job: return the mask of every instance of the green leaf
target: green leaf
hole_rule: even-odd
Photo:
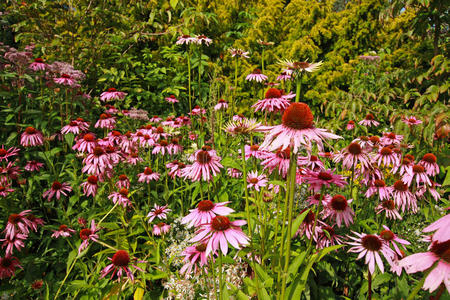
[[[172,8],[176,8],[177,4],[178,4],[178,0],[170,0],[170,5]]]
[[[135,300],[142,300],[144,295],[144,289],[143,289],[140,287],[138,287],[135,292],[133,298]]]
[[[303,221],[307,215],[309,213],[310,209],[306,209],[300,216],[298,216],[292,224],[291,233],[291,239],[292,239]]]

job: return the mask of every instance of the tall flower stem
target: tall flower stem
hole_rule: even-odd
[[[212,276],[213,286],[216,300],[217,299],[219,299],[217,291],[216,279],[214,266],[212,259],[210,261],[211,274]]]
[[[232,116],[234,115],[235,111],[236,93],[237,88],[238,72],[238,59],[236,56],[235,61],[235,69],[234,84],[233,95],[231,103],[232,104],[231,115]]]
[[[277,248],[278,230],[279,230],[280,214],[279,214],[281,203],[281,197],[277,197],[276,211],[275,222],[274,241],[273,245],[274,247],[273,251],[275,252]],[[272,271],[275,271],[275,261],[277,260],[273,260],[272,265]]]
[[[189,46],[188,46],[189,48],[187,52],[188,71],[188,91],[189,107],[189,111],[192,111],[192,107],[191,90],[191,60],[190,58],[191,54],[191,50]]]
[[[301,70],[300,73],[296,75],[297,80],[296,85],[296,97],[295,102],[299,102],[302,98],[301,91],[302,93],[302,81],[303,73]]]
[[[281,295],[281,299],[285,299],[285,294],[289,263],[290,257],[292,230],[292,219],[294,200],[296,179],[297,159],[297,154],[291,151],[291,157],[289,171],[290,182],[289,183],[289,190],[288,192],[289,196],[288,217],[287,232],[288,230],[287,239],[287,245],[286,249],[287,253],[285,260],[285,263],[283,273]]]
[[[248,233],[250,237],[252,232],[251,229],[250,217],[249,206],[249,201],[247,183],[247,173],[245,155],[245,146],[244,141],[242,141],[241,146],[241,152],[243,168],[243,181],[245,194],[246,214],[247,221],[248,227]]]
[[[77,255],[73,261],[71,265],[67,271],[65,276],[58,289],[55,295],[54,299],[57,299],[62,288],[65,282],[74,266],[76,262],[79,257],[79,255]]]
[[[222,253],[223,252],[219,251],[219,300],[222,300],[223,298],[222,290],[223,288],[223,273],[222,266],[223,268],[222,257]]]
[[[106,218],[116,207],[119,203],[120,202],[116,202],[116,203],[107,213],[99,222],[97,225],[98,227]]]
[[[366,299],[371,300],[372,298],[372,275],[370,271],[368,271],[368,298]]]

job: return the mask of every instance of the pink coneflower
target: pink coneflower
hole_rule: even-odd
[[[287,81],[292,79],[291,75],[290,73],[285,71],[284,69],[283,72],[278,76],[276,80],[279,81]]]
[[[173,138],[172,137],[171,142],[168,146],[168,150],[169,154],[170,154],[174,155],[182,152],[183,151],[183,147],[178,143],[180,142],[179,138]]]
[[[193,226],[198,227],[210,223],[213,218],[217,215],[224,216],[228,215],[235,210],[225,206],[230,202],[226,202],[214,203],[209,200],[203,200],[198,203],[197,208],[191,209],[189,214],[182,219],[181,224],[189,224],[186,226],[191,227]]]
[[[301,72],[312,72],[317,71],[322,64],[322,61],[315,63],[310,63],[306,61],[297,61],[283,60],[285,61],[280,61],[280,64],[285,68],[292,70],[292,75],[296,75]]]
[[[205,44],[208,46],[212,43],[212,39],[209,38],[204,35],[197,35],[195,38],[195,43],[200,44],[198,45]]]
[[[418,186],[415,194],[417,198],[422,198],[427,191],[428,191],[430,195],[434,198],[435,201],[439,201],[441,198],[440,194],[436,189],[435,187],[440,187],[441,185],[431,180],[431,186],[426,185],[420,186]]]
[[[414,164],[409,158],[405,156],[402,160],[401,164],[395,165],[392,169],[392,173],[394,174],[398,172],[399,172],[399,175],[402,175],[406,173],[410,173],[412,172],[412,168]]]
[[[169,102],[170,103],[177,103],[180,101],[174,96],[176,95],[170,95],[169,97],[165,97],[165,101]]]
[[[31,226],[31,222],[25,217],[32,211],[30,210],[26,210],[24,211],[23,211],[18,214],[13,214],[9,215],[8,220],[6,227],[4,231],[5,233],[5,237],[8,239],[14,239],[14,236],[20,233],[22,233],[26,235],[29,233],[29,229]]]
[[[82,136],[82,137],[78,139],[76,143],[72,148],[73,150],[85,153],[88,152],[92,152],[95,146],[96,148],[97,144],[97,143],[95,135],[92,133],[87,133]]]
[[[327,208],[326,217],[330,217],[335,220],[338,227],[341,227],[342,220],[345,224],[348,227],[353,221],[354,211],[347,205],[353,201],[351,199],[347,200],[344,196],[340,195],[335,195],[327,204]]]
[[[312,170],[325,169],[323,162],[315,155],[309,155],[305,157],[303,156],[299,156],[298,161],[298,165],[302,166],[306,166],[308,168]]]
[[[150,181],[158,181],[160,177],[160,174],[156,172],[155,171],[154,173],[150,167],[146,167],[143,173],[139,173],[138,176],[138,182],[142,182],[141,183],[145,182],[149,185]]]
[[[53,79],[55,83],[63,85],[72,87],[77,85],[76,80],[69,75],[67,74],[62,74],[61,77],[55,78],[53,78]]]
[[[151,117],[149,121],[155,123],[159,123],[162,119],[158,116],[156,115],[152,117],[152,119]]]
[[[287,97],[283,95],[282,91],[276,88],[269,88],[265,95],[265,99],[259,100],[251,107],[255,109],[255,112],[259,111],[272,112],[284,111],[290,105],[290,101]]]
[[[408,125],[411,126],[418,125],[422,123],[422,121],[413,116],[412,116],[410,117],[409,117],[402,119],[402,123],[403,122]]]
[[[362,172],[368,169],[370,169],[371,165],[369,156],[365,150],[364,151],[358,142],[352,142],[349,146],[344,149],[339,153],[334,156],[333,161],[338,162],[342,161],[344,167],[349,170],[353,169],[357,165],[359,164]]]
[[[422,231],[425,232],[431,232],[435,231],[435,232],[432,237],[433,241],[436,241],[442,243],[448,240],[450,236],[450,214],[446,214],[448,215],[442,217],[428,226]]]
[[[14,189],[10,188],[10,184],[7,184],[6,181],[4,183],[0,183],[0,195],[1,197],[5,197],[9,195],[10,193],[14,192]]]
[[[38,71],[45,71],[48,67],[48,66],[44,61],[42,58],[36,58],[33,63],[30,64],[29,67],[32,70],[37,72]]]
[[[404,137],[401,135],[397,135],[393,132],[389,132],[391,133],[383,133],[383,137],[380,139],[380,143],[384,146],[395,145],[400,145],[400,144]]]
[[[98,187],[98,177],[94,175],[92,175],[87,178],[87,181],[82,183],[81,186],[83,189],[83,193],[88,197],[90,196],[95,197]]]
[[[389,199],[393,191],[393,187],[387,187],[384,180],[379,179],[375,179],[372,183],[364,195],[368,198],[377,193],[381,201]]]
[[[290,158],[290,148],[287,148],[283,150],[282,151],[281,146],[276,152],[276,153],[269,152],[265,155],[263,159],[264,159],[261,163],[262,166],[264,166],[264,169],[268,169],[270,173],[276,168],[278,168],[278,172],[282,177],[286,177],[289,168]]]
[[[153,139],[158,140],[162,139],[167,139],[169,136],[169,134],[165,132],[163,127],[159,126],[154,130],[153,135]]]
[[[196,236],[189,241],[194,242],[207,242],[206,255],[207,256],[212,252],[216,252],[219,248],[219,244],[221,251],[225,256],[228,252],[228,241],[235,249],[240,249],[240,246],[245,246],[249,244],[249,239],[242,231],[240,227],[246,224],[246,221],[242,220],[236,220],[232,222],[225,216],[216,216],[212,218],[211,222],[203,226],[196,232]]]
[[[229,48],[230,53],[232,57],[249,58],[248,54],[250,53],[241,49],[237,48]]]
[[[382,230],[378,236],[389,244],[392,243],[393,246],[396,253],[400,256],[402,256],[402,249],[401,251],[397,244],[398,243],[402,245],[410,245],[410,242],[400,238],[394,233],[390,230],[390,228],[384,225],[383,226],[384,230]]]
[[[317,242],[317,247],[321,249],[338,244],[343,244],[342,238],[344,238],[340,235],[336,234],[334,227],[335,226],[330,226],[324,223],[318,227]]]
[[[190,179],[194,181],[201,181],[199,180],[210,181],[212,178],[212,176],[216,176],[220,171],[220,168],[224,168],[220,163],[221,158],[215,154],[215,151],[208,150],[209,147],[205,146],[199,150],[194,153],[195,161],[192,165],[186,166],[182,171],[182,176]]]
[[[106,104],[105,106],[106,108],[105,113],[109,114],[113,115],[111,114],[116,114],[120,111],[112,105]]]
[[[436,163],[437,159],[435,155],[431,153],[428,153],[424,155],[422,159],[419,163],[419,165],[423,166],[425,168],[427,175],[432,176],[439,174],[440,170],[438,164]]]
[[[101,146],[96,146],[83,160],[84,167],[82,169],[83,173],[91,174],[99,176],[103,174],[105,170],[112,169],[113,167],[109,156]]]
[[[330,201],[333,198],[328,194],[322,195],[318,193],[315,194],[307,198],[309,205],[319,205],[320,200],[320,198],[324,206],[327,206]]]
[[[419,272],[422,272],[429,269],[437,262],[437,264],[428,275],[425,280],[423,287],[423,289],[428,290],[430,293],[437,289],[441,283],[444,283],[449,293],[450,293],[450,240],[447,234],[447,240],[443,242],[434,241],[431,245],[430,250],[427,252],[417,253],[406,257],[399,261],[399,266],[403,267],[408,274]]]
[[[19,260],[15,257],[10,256],[6,255],[4,258],[0,257],[0,279],[3,279],[8,278],[14,276],[16,268],[17,267],[23,269],[20,265],[20,264]]]
[[[259,145],[255,144],[252,145],[245,145],[244,149],[245,151],[245,158],[246,160],[250,158],[251,157],[255,157],[256,159],[260,159],[264,158],[267,154],[268,153],[259,149],[260,148]]]
[[[119,282],[124,274],[130,281],[134,282],[134,276],[129,267],[130,262],[130,258],[128,252],[124,250],[118,250],[113,256],[112,258],[108,258],[112,263],[105,267],[101,272],[101,278],[103,278],[107,275],[112,272],[110,279],[113,279],[114,276],[116,276]],[[136,269],[140,271],[144,271],[135,265],[131,265]],[[145,262],[143,261],[137,261],[140,262]]]
[[[355,127],[355,122],[352,120],[348,121],[348,122],[346,126],[346,130],[353,130]]]
[[[149,218],[148,222],[151,223],[156,217],[161,220],[167,218],[167,213],[171,211],[171,209],[167,208],[168,206],[169,205],[159,206],[155,204],[153,209],[148,213],[147,218]]]
[[[265,174],[258,175],[258,172],[256,171],[252,171],[247,174],[247,184],[248,182],[247,188],[255,188],[256,191],[260,191],[260,188],[267,186],[268,179],[267,178]]]
[[[268,79],[268,77],[262,73],[260,69],[256,68],[257,69],[254,69],[252,73],[246,76],[246,80],[251,81],[262,82]]]
[[[96,122],[95,127],[96,128],[103,128],[111,130],[114,129],[116,121],[115,117],[105,113],[102,113],[100,116],[99,120]]]
[[[225,132],[234,136],[237,135],[249,134],[262,131],[260,123],[255,120],[257,119],[251,119],[243,118],[242,120],[236,121],[228,121],[224,128]]]
[[[161,222],[159,223],[154,225],[153,227],[153,231],[152,231],[154,235],[161,236],[159,235],[164,234],[168,233],[171,227],[171,226],[163,222]]]
[[[409,172],[404,173],[403,178],[402,176],[402,181],[409,186],[411,186],[411,185],[414,180],[418,186],[421,182],[429,186],[431,186],[432,185],[424,167],[425,166],[419,165],[413,165],[413,166],[409,171]]]
[[[13,254],[14,248],[16,248],[16,250],[20,252],[23,247],[25,246],[24,242],[27,238],[28,236],[24,234],[18,233],[13,237],[11,238],[0,239],[0,242],[3,242],[2,247],[2,248],[6,247],[6,248],[5,252],[7,256],[9,256]]]
[[[78,255],[79,254],[88,247],[89,243],[90,240],[96,242],[99,237],[96,233],[96,232],[100,230],[100,228],[96,227],[95,221],[93,219],[91,222],[91,228],[85,228],[80,231],[80,237],[83,241],[79,247],[78,251]]]
[[[54,232],[51,237],[55,238],[62,237],[68,237],[72,236],[73,233],[76,232],[76,231],[70,228],[66,225],[59,225],[61,226],[57,229],[59,230],[51,230]]]
[[[129,191],[128,193],[128,189],[124,188],[122,188],[118,191],[120,192],[115,192],[111,193],[108,197],[108,199],[112,199],[112,200],[114,204],[118,203],[124,207],[125,208],[128,206],[132,206],[132,204],[128,197]]]
[[[189,115],[193,116],[197,116],[206,114],[206,110],[205,109],[200,107],[201,106],[196,105],[189,114]]]
[[[414,213],[417,212],[417,200],[415,195],[410,192],[407,184],[405,184],[402,180],[398,180],[394,183],[393,188],[393,196],[395,203],[397,207],[401,207],[402,211],[403,212],[404,212],[406,208],[413,211]]]
[[[168,172],[168,175],[173,179],[176,177],[181,177],[181,173],[182,171],[186,166],[184,163],[180,162],[177,160],[174,161],[166,164],[166,167],[170,169]]]
[[[4,160],[8,161],[8,158],[14,156],[18,155],[20,149],[15,147],[12,147],[7,150],[3,147],[5,146],[3,144],[0,149],[0,162]]]
[[[328,132],[324,129],[316,128],[313,125],[313,116],[309,107],[309,106],[304,103],[291,103],[290,105],[283,114],[281,125],[273,126],[270,130],[261,146],[263,148],[267,148],[272,151],[281,147],[285,149],[291,146],[294,153],[297,153],[301,146],[312,147],[312,142],[316,143],[320,149],[323,149],[323,139],[338,139],[342,137]]]
[[[347,184],[347,183],[341,175],[336,174],[331,170],[325,170],[317,171],[307,170],[305,175],[302,179],[310,184],[310,189],[315,192],[319,192],[323,186],[329,187],[333,184],[339,187],[342,187]]]
[[[44,139],[43,134],[39,131],[32,127],[27,127],[23,133],[22,133],[20,141],[21,145],[25,147],[34,146],[38,146],[43,145]]]
[[[184,257],[183,261],[186,264],[179,270],[180,274],[185,274],[186,277],[188,277],[194,267],[194,272],[196,273],[198,267],[202,267],[208,264],[207,256],[205,251],[207,246],[205,243],[201,243],[195,246],[190,246],[185,249],[182,253]]]
[[[139,156],[139,153],[134,151],[130,151],[132,152],[126,157],[126,162],[132,165],[135,165],[140,162],[143,162],[143,158]]]
[[[316,217],[314,212],[310,210],[307,214],[299,228],[296,232],[295,235],[296,236],[305,234],[308,239],[311,240],[311,237],[312,238],[317,241],[317,238],[320,231],[319,226],[316,226],[313,235],[313,230]],[[301,211],[300,210],[300,215],[304,213],[305,212],[307,208],[306,208]]]
[[[239,115],[235,115],[232,117],[232,121],[241,121],[247,118],[242,114],[237,114]]]
[[[369,113],[368,113],[365,118],[365,119],[359,122],[358,124],[369,127],[373,126],[375,127],[379,126],[380,123],[374,120],[374,118],[373,114]]]
[[[214,110],[216,111],[229,109],[228,108],[228,103],[227,101],[223,99],[219,99],[218,103],[214,106]]]
[[[52,201],[51,200],[55,195],[58,200],[59,200],[61,196],[61,194],[65,196],[67,196],[66,192],[70,192],[73,190],[72,189],[69,183],[65,182],[66,183],[61,183],[58,181],[54,181],[50,189],[43,193],[43,197],[48,199],[48,201]]]
[[[129,189],[130,185],[130,183],[129,178],[124,174],[120,174],[118,180],[116,183],[116,187],[120,189],[124,188]]]
[[[118,91],[114,88],[110,88],[105,92],[101,93],[100,98],[101,101],[120,100],[124,99],[127,94],[127,93],[119,91]]]
[[[32,214],[28,215],[25,217],[30,221],[30,225],[29,228],[34,231],[37,232],[38,226],[43,226],[45,224],[43,220],[40,218],[38,218]]]
[[[375,271],[375,265],[376,263],[383,274],[384,270],[384,266],[380,256],[380,252],[385,257],[388,262],[392,261],[395,255],[395,252],[389,248],[388,244],[376,235],[362,233],[362,234],[352,231],[357,237],[348,236],[354,241],[346,243],[353,246],[347,251],[350,252],[359,253],[358,260],[365,256],[365,263],[368,264],[370,273],[373,274]]]
[[[185,44],[187,45],[192,43],[196,43],[196,38],[189,35],[182,35],[177,38],[177,40],[176,44],[179,45]]]
[[[83,131],[81,127],[79,122],[75,121],[71,121],[68,125],[64,126],[61,130],[61,133],[64,134],[72,133],[77,135],[78,134],[82,131]]]
[[[378,166],[382,165],[386,167],[390,166],[394,167],[400,164],[399,158],[393,150],[389,147],[382,147],[378,152],[373,159],[374,162],[376,162]]]
[[[160,142],[156,144],[153,150],[152,149],[152,154],[160,154],[162,155],[169,154],[169,152],[168,148],[169,144],[167,140],[160,140]]]
[[[242,174],[243,173],[239,170],[234,168],[227,168],[227,174],[232,178],[241,178]]]

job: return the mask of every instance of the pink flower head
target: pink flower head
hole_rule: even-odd
[[[169,154],[169,152],[168,148],[169,144],[167,140],[160,140],[159,143],[157,143],[152,151],[152,154],[160,154],[162,155]]]
[[[109,129],[111,130],[115,128],[116,121],[115,117],[112,116],[106,113],[102,113],[100,116],[99,120],[96,122],[95,127],[96,128],[102,128]]]
[[[30,210],[25,210],[17,214],[13,214],[9,215],[7,224],[5,230],[4,229],[6,239],[13,239],[16,234],[22,233],[26,236],[29,232],[29,228],[31,227],[31,222],[25,217],[32,211]]]
[[[156,217],[160,219],[160,220],[168,218],[167,217],[167,213],[171,211],[171,209],[167,208],[168,206],[169,205],[159,206],[155,204],[154,207],[147,216],[148,219],[149,217],[148,223],[152,222]]]
[[[355,122],[352,120],[348,121],[348,122],[346,126],[346,130],[353,130],[355,127]]]
[[[450,249],[450,240],[447,234],[447,240],[443,242],[434,241],[431,245],[430,250],[427,252],[417,253],[406,257],[399,261],[399,266],[404,268],[408,274],[419,272],[422,272],[429,269],[437,262],[437,264],[428,275],[424,282],[423,289],[428,290],[430,293],[437,289],[441,283],[444,283],[449,293],[450,293],[450,261],[449,257]]]
[[[130,262],[130,258],[128,252],[124,250],[118,250],[113,256],[112,258],[108,258],[112,263],[105,267],[101,272],[101,278],[103,278],[107,275],[112,272],[110,279],[112,280],[116,276],[119,282],[124,274],[131,282],[134,282],[134,276],[129,267]],[[131,265],[136,269],[140,271],[144,271],[135,265]],[[143,261],[137,261],[140,262],[145,262]]]
[[[184,257],[183,261],[185,264],[180,270],[180,274],[184,274],[187,278],[192,271],[193,268],[195,273],[199,267],[205,267],[208,263],[208,257],[206,254],[206,250],[207,246],[205,243],[201,243],[194,246],[190,246],[185,249],[182,253]]]
[[[112,200],[114,204],[118,203],[124,207],[124,208],[128,206],[132,206],[132,204],[128,197],[129,191],[128,193],[128,189],[124,188],[122,188],[118,191],[120,192],[115,192],[111,193],[108,197],[108,199],[112,199]]]
[[[287,148],[283,150],[281,148],[277,149],[276,153],[269,152],[262,158],[264,159],[261,163],[264,167],[264,169],[268,169],[270,173],[271,171],[272,173],[275,168],[278,168],[278,172],[282,177],[286,177],[288,171],[290,160],[290,148]]]
[[[74,120],[76,121],[72,121],[67,125],[65,126],[61,129],[61,133],[64,134],[72,133],[77,135],[81,132],[87,130],[89,126],[86,126],[84,123],[86,122],[81,122]]]
[[[402,220],[402,218],[395,206],[395,202],[392,200],[384,200],[383,202],[378,205],[375,209],[377,211],[377,215],[378,214],[384,211],[388,219],[391,219],[396,220],[394,219]]]
[[[196,236],[189,241],[194,242],[203,242],[207,243],[206,256],[207,256],[212,252],[216,252],[219,248],[219,244],[221,251],[225,256],[228,252],[228,241],[235,249],[240,249],[240,246],[245,246],[249,244],[249,239],[242,231],[240,227],[246,224],[246,221],[242,220],[238,220],[231,222],[228,217],[219,215],[212,218],[211,222],[203,226],[196,232]]]
[[[257,69],[254,69],[252,73],[246,76],[246,80],[251,81],[262,82],[268,79],[268,77],[262,73],[260,69],[256,68]]]
[[[24,242],[27,238],[28,236],[24,234],[18,233],[13,237],[11,238],[0,239],[0,242],[3,242],[2,247],[3,248],[6,246],[5,254],[8,256],[12,255],[15,247],[17,251],[21,251],[21,249],[25,246]]]
[[[325,207],[326,206],[327,206],[331,200],[333,198],[328,194],[322,195],[319,193],[317,193],[313,195],[308,197],[308,201],[309,205],[319,205],[320,199]]]
[[[310,169],[312,170],[325,169],[323,162],[315,155],[309,155],[305,157],[301,156],[299,156],[298,160],[298,164],[301,166],[305,166]]]
[[[327,209],[326,213],[327,217],[330,217],[335,220],[338,227],[342,227],[341,226],[343,220],[347,228],[353,221],[354,212],[353,211],[348,204],[352,202],[352,200],[347,200],[344,196],[340,195],[335,195],[327,204]]]
[[[292,79],[291,73],[293,72],[287,72],[286,70],[282,70],[284,71],[278,76],[276,80],[279,81],[287,81]]]
[[[258,172],[256,171],[252,171],[247,174],[247,184],[248,182],[247,188],[255,188],[256,191],[260,191],[260,188],[267,186],[267,182],[268,182],[267,178],[265,174],[258,175]]]
[[[244,147],[245,152],[245,156],[246,160],[250,158],[250,157],[254,157],[258,159],[264,158],[266,156],[267,152],[259,149],[260,147],[259,145],[255,144],[251,145],[245,145],[245,149]]]
[[[170,96],[165,98],[166,101],[170,103],[177,103],[180,101],[174,96],[176,95],[170,95]]]
[[[120,189],[124,188],[129,189],[130,185],[130,183],[129,178],[124,174],[120,174],[118,180],[116,183],[116,187]]]
[[[89,241],[93,241],[96,242],[99,237],[96,233],[96,232],[100,230],[100,228],[96,227],[95,221],[93,219],[91,222],[91,228],[85,228],[80,231],[80,237],[83,241],[79,247],[78,251],[78,255],[79,254],[88,247],[89,243]]]
[[[76,80],[69,75],[67,74],[62,74],[61,77],[55,78],[53,79],[55,83],[66,86],[72,87],[76,87],[77,85],[77,84]]]
[[[429,186],[433,185],[432,184],[427,174],[424,166],[420,165],[412,165],[414,166],[405,173],[404,174],[402,178],[402,181],[409,186],[411,186],[411,185],[414,180],[418,186],[421,182]]]
[[[195,43],[200,45],[203,44],[207,45],[208,46],[212,43],[212,39],[209,38],[204,35],[197,35],[195,38]]]
[[[365,118],[365,119],[359,122],[359,124],[364,126],[369,127],[373,126],[375,127],[379,126],[380,123],[375,120],[373,114],[369,113],[368,113]]]
[[[158,116],[156,115],[152,117],[152,119],[151,117],[149,121],[153,123],[159,123],[162,119]]]
[[[393,132],[388,132],[390,133],[383,133],[383,137],[381,137],[380,142],[383,146],[396,145],[400,145],[400,144],[404,137],[401,135],[397,135]]]
[[[66,225],[59,225],[61,226],[57,229],[59,230],[51,230],[54,232],[51,237],[55,238],[62,237],[68,237],[72,236],[73,233],[76,232],[76,231],[70,228]]]
[[[248,54],[250,53],[238,48],[229,48],[230,53],[232,57],[241,58],[249,58]]]
[[[310,184],[310,189],[315,192],[319,192],[323,186],[329,187],[333,184],[339,187],[342,187],[347,184],[347,183],[341,175],[336,174],[331,170],[324,170],[315,172],[307,169],[306,174],[302,179]]]
[[[209,200],[203,200],[198,203],[197,208],[191,209],[189,214],[182,219],[182,224],[188,224],[188,227],[193,227],[191,226],[200,227],[198,226],[209,224],[216,215],[225,216],[235,211],[233,209],[226,207],[229,202],[214,203]]]
[[[206,110],[205,109],[200,107],[197,105],[196,105],[189,114],[189,115],[194,116],[198,116],[206,114]]]
[[[413,116],[409,117],[402,119],[402,123],[403,122],[408,125],[411,126],[413,126],[418,125],[422,123],[422,121]]]
[[[398,246],[397,243],[403,245],[409,245],[411,244],[407,241],[398,237],[396,234],[391,231],[389,227],[383,225],[384,230],[382,230],[378,236],[389,244],[392,243],[393,246],[395,251],[400,257],[403,256],[402,251]]]
[[[358,142],[352,142],[349,146],[344,149],[339,153],[334,156],[333,161],[336,162],[342,162],[342,164],[346,169],[350,170],[355,167],[359,164],[362,171],[369,169],[371,166],[370,159],[366,151],[362,148]]]
[[[82,168],[82,172],[85,173],[100,176],[104,174],[106,170],[109,170],[113,168],[112,163],[110,156],[106,152],[103,147],[99,146],[95,146],[92,150],[83,160],[84,167]]]
[[[16,268],[17,267],[23,269],[20,265],[20,264],[19,260],[15,257],[10,256],[6,255],[4,258],[0,257],[0,279],[3,279],[8,278],[14,276]]]
[[[127,93],[119,91],[118,91],[114,88],[110,88],[105,92],[101,93],[100,98],[101,101],[121,100],[123,100],[127,94]]]
[[[171,227],[171,226],[163,222],[161,222],[159,223],[154,225],[153,228],[153,234],[159,236],[163,234],[167,234],[169,231]]]
[[[221,157],[217,156],[215,151],[208,146],[205,146],[201,149],[196,151],[193,156],[195,160],[193,164],[185,167],[182,171],[182,175],[184,178],[188,178],[194,181],[201,181],[199,180],[210,181],[212,178],[212,176],[216,176],[220,171],[220,168],[224,168],[220,163]]]
[[[425,168],[427,175],[432,176],[436,176],[440,171],[438,164],[436,163],[437,159],[435,155],[431,153],[428,153],[424,155],[422,159],[419,163],[419,165],[423,166]]]
[[[168,171],[168,175],[173,179],[176,177],[181,177],[181,173],[183,169],[184,169],[186,165],[184,163],[177,161],[179,160],[175,160],[171,162],[166,164],[166,167],[171,170]]]
[[[343,244],[342,238],[344,238],[340,235],[336,234],[334,227],[335,226],[330,226],[324,223],[322,223],[318,229],[317,240],[317,247],[321,249],[338,244],[338,245]]]
[[[10,193],[14,192],[14,189],[10,188],[10,185],[5,179],[4,182],[0,182],[0,195],[1,197],[5,197],[9,195]],[[1,181],[3,181],[2,179]]]
[[[36,58],[33,63],[32,62],[29,66],[29,70],[30,69],[36,72],[39,71],[45,71],[48,67],[48,66],[44,61],[42,58]]]
[[[189,35],[182,35],[177,38],[177,40],[176,44],[179,45],[185,44],[187,45],[192,43],[196,43],[196,38]]]
[[[48,199],[49,202],[55,195],[58,200],[59,200],[61,196],[61,194],[65,196],[67,196],[66,192],[70,192],[73,190],[72,189],[69,183],[65,182],[66,183],[61,183],[58,181],[54,181],[50,189],[43,193],[43,197]]]
[[[234,168],[227,168],[227,174],[232,178],[241,178],[242,174],[243,173],[239,170]]]
[[[97,147],[97,142],[95,134],[91,133],[85,133],[87,134],[83,134],[80,138],[78,138],[75,144],[72,148],[73,150],[85,153],[87,152],[91,153],[96,145]]]
[[[378,166],[382,165],[387,167],[390,166],[394,167],[400,164],[400,162],[399,158],[393,150],[392,148],[388,147],[384,147],[379,150],[379,151],[375,156],[373,160],[378,164]]]
[[[219,99],[218,103],[214,106],[214,110],[216,111],[223,110],[227,110],[229,106],[228,107],[228,102],[223,99]]]
[[[169,154],[170,154],[174,155],[182,152],[183,151],[183,147],[180,144],[180,139],[176,137],[172,138],[170,143],[168,146],[168,150]]]
[[[368,198],[375,194],[378,194],[379,198],[381,201],[389,199],[392,193],[393,189],[392,187],[387,187],[384,180],[379,179],[375,179],[372,183],[366,192],[365,196]]]
[[[394,183],[393,188],[393,196],[396,206],[402,209],[402,212],[404,212],[406,208],[407,208],[413,212],[417,212],[417,199],[415,195],[411,193],[409,189],[407,184],[406,184],[401,180],[399,180]]]
[[[95,197],[96,194],[98,189],[98,177],[94,175],[92,175],[87,178],[87,181],[82,183],[81,186],[83,189],[83,193],[88,197],[90,196]]]
[[[309,107],[309,106],[304,103],[291,103],[289,107],[284,111],[282,119],[282,124],[277,126],[273,126],[267,135],[261,147],[266,148],[270,151],[280,148],[285,149],[291,146],[294,153],[297,153],[301,146],[312,147],[312,142],[318,145],[319,149],[323,149],[323,139],[337,139],[341,138],[340,136],[330,133],[323,129],[313,127],[313,116]]]
[[[450,214],[446,214],[448,215],[442,217],[428,226],[422,231],[425,232],[431,232],[435,231],[435,232],[432,237],[433,241],[436,241],[442,243],[448,240],[450,236]]]
[[[143,173],[139,173],[138,176],[138,182],[145,182],[148,184],[152,181],[154,180],[155,181],[159,180],[160,176],[160,174],[156,172],[153,172],[151,168],[150,167],[146,167]]]
[[[20,141],[21,145],[25,147],[34,146],[38,146],[43,145],[44,139],[43,134],[39,131],[32,127],[27,127],[23,133],[22,133]]]
[[[290,105],[290,101],[286,95],[283,95],[283,91],[276,88],[269,88],[265,95],[265,99],[259,100],[251,107],[255,109],[255,112],[259,111],[270,112],[275,112],[284,111]]]
[[[8,158],[14,156],[18,155],[20,149],[15,147],[12,147],[7,150],[3,147],[5,146],[3,144],[0,149],[0,162],[4,160],[7,161],[8,161]]]
[[[362,233],[362,234],[352,231],[357,237],[348,236],[352,241],[346,243],[353,246],[347,251],[350,252],[359,253],[357,259],[362,259],[360,258],[365,257],[365,263],[369,265],[369,270],[372,275],[375,271],[375,265],[376,263],[383,274],[384,271],[384,266],[380,256],[381,253],[385,257],[388,262],[391,262],[395,255],[394,251],[390,249],[387,243],[379,237],[375,235],[367,234]]]

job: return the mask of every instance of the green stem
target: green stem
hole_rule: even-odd
[[[234,85],[232,101],[232,105],[231,116],[233,116],[235,112],[236,93],[237,89],[238,71],[238,59],[236,56],[235,61],[235,70]]]
[[[242,141],[241,146],[241,152],[243,168],[243,181],[245,194],[246,214],[247,221],[248,227],[248,233],[250,237],[251,235],[251,225],[250,220],[249,201],[247,183],[247,173],[245,155],[245,145],[244,141]]]
[[[55,295],[54,299],[57,299],[61,290],[61,289],[63,286],[70,273],[74,266],[76,262],[79,257],[79,255],[77,255],[73,261],[71,265],[66,273],[65,277],[64,278]]]
[[[222,253],[223,252],[219,251],[219,300],[221,300],[223,299],[223,295],[222,291],[223,287],[223,275],[222,268],[223,264],[222,259]]]
[[[296,90],[296,97],[295,102],[299,102],[302,98],[301,91],[302,93],[302,81],[303,73],[301,70],[300,74],[297,75]]]
[[[188,63],[188,88],[189,106],[189,110],[191,113],[192,109],[191,91],[191,65],[190,52],[191,50],[190,47],[187,53],[188,57],[187,61]]]
[[[97,225],[98,227],[106,218],[116,207],[119,203],[120,202],[116,202],[116,203],[107,213],[99,222]]]

